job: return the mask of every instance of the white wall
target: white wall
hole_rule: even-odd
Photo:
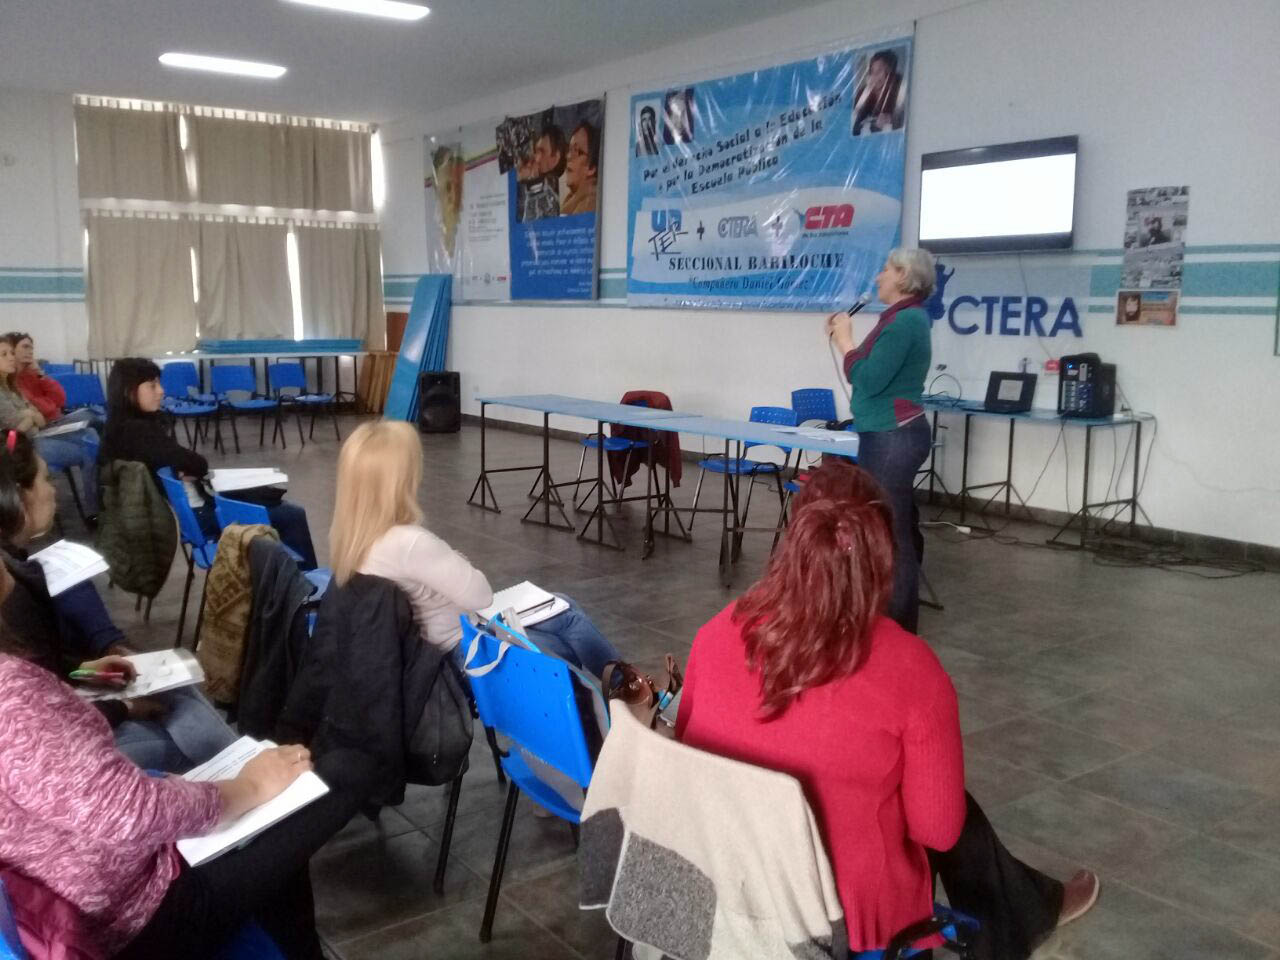
[[[1189,242],[1193,248],[1225,244],[1280,244],[1280,191],[1275,174],[1280,132],[1280,4],[1272,0],[1111,0],[840,0],[543,84],[384,126],[389,173],[383,252],[387,274],[411,274],[426,269],[422,136],[455,125],[607,92],[601,267],[625,268],[627,105],[631,92],[767,61],[916,17],[917,35],[908,144],[903,238],[910,243],[916,229],[919,155],[933,150],[1070,133],[1081,136],[1076,248],[1119,252],[1126,189],[1186,183],[1191,187]],[[1157,414],[1160,426],[1142,502],[1156,525],[1280,547],[1280,443],[1273,413],[1280,409],[1280,360],[1273,356],[1274,311],[1270,314],[1186,313],[1175,329],[1117,329],[1104,312],[1085,316],[1082,340],[957,336],[942,321],[934,329],[934,357],[962,379],[967,396],[981,393],[990,369],[1016,369],[1017,359],[1092,350],[1117,363],[1123,389],[1136,408]],[[628,309],[618,306],[456,306],[448,364],[462,373],[465,395],[553,391],[609,400],[632,386],[664,389],[682,410],[741,417],[752,403],[786,403],[793,387],[836,384],[819,317],[811,314]],[[1057,451],[1031,502],[1042,507],[1078,506],[1082,431],[1068,432],[1072,477],[1068,488],[1062,450]],[[1022,429],[1013,480],[1029,493],[1053,446],[1057,431]],[[1004,432],[997,427],[976,437],[970,477],[1003,475]],[[1034,278],[1082,257],[1079,253],[1025,257],[1026,273]],[[952,430],[943,470],[952,485],[959,479],[959,430]],[[1111,441],[1102,436],[1093,473],[1105,486],[1111,467]],[[979,271],[1000,261],[952,258],[964,270]],[[1052,405],[1056,383],[1044,377],[1038,403]],[[1064,290],[1085,310],[1091,291],[1077,287]]]
[[[62,361],[86,356],[87,322],[83,299],[83,244],[78,206],[72,101],[69,95],[0,89],[0,332],[17,329],[33,333],[39,357]]]

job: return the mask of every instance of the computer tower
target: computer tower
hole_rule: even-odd
[[[1110,417],[1114,414],[1116,383],[1116,368],[1114,364],[1102,363],[1095,352],[1061,357],[1058,403],[1058,413],[1065,417],[1098,418]]]
[[[457,432],[461,425],[461,403],[460,374],[455,371],[430,371],[420,374],[419,391],[419,425],[422,432],[440,433],[445,432]]]

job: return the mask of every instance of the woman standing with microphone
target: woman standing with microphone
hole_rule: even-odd
[[[907,631],[917,632],[919,563],[922,546],[918,539],[918,512],[914,500],[914,478],[930,451],[931,433],[921,402],[925,379],[931,364],[931,329],[929,319],[921,304],[934,292],[935,266],[933,255],[919,248],[899,248],[892,250],[876,279],[878,300],[889,306],[862,342],[854,346],[849,315],[841,310],[826,319],[828,335],[843,356],[843,370],[851,386],[850,410],[859,439],[858,464],[878,481],[885,491],[892,509],[895,552],[893,587],[887,614]]]

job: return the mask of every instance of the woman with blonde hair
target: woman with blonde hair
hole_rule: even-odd
[[[345,440],[339,456],[333,520],[330,533],[331,566],[336,583],[343,586],[356,572],[390,579],[408,594],[423,640],[446,650],[457,649],[461,636],[459,616],[491,605],[494,596],[487,578],[462,555],[422,525],[423,514],[417,500],[422,476],[422,450],[415,428],[407,422],[386,420],[362,424]],[[570,609],[525,631],[532,643],[598,676],[609,661],[620,659],[616,650],[603,636],[577,604],[570,600]]]

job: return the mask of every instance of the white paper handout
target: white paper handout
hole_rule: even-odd
[[[121,689],[107,689],[96,687],[78,687],[76,691],[89,700],[126,699],[152,695],[203,682],[205,678],[204,670],[193,654],[184,649],[172,649],[133,655],[124,658],[134,665],[136,676],[133,682]]]
[[[235,820],[221,823],[205,836],[179,840],[176,847],[187,863],[193,867],[213,859],[243,844],[281,820],[327,793],[330,789],[315,772],[309,771],[299,777],[275,798],[247,812]],[[210,760],[185,774],[183,778],[192,781],[214,781],[234,778],[248,761],[263,751],[277,745],[270,741],[259,741],[247,736],[241,738]]]
[[[87,546],[66,540],[61,540],[30,556],[42,566],[50,596],[56,596],[70,588],[101,573],[108,572],[109,568],[103,556]]]
[[[236,490],[250,489],[264,486],[288,484],[288,475],[275,468],[228,468],[210,470],[209,481],[214,493],[223,493]]]
[[[524,626],[532,626],[568,610],[569,606],[567,601],[548,592],[528,581],[524,581],[494,594],[494,602],[489,606],[477,612],[480,617],[489,620],[508,608],[513,608]]]

